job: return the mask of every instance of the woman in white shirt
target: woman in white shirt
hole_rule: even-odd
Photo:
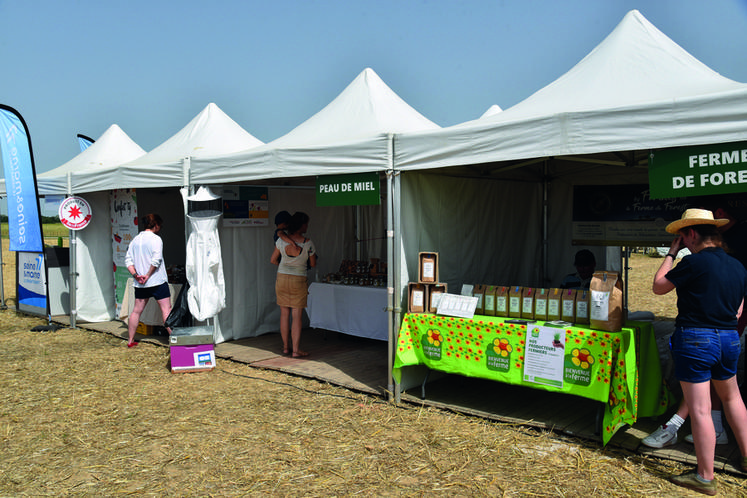
[[[162,218],[157,214],[148,214],[142,218],[142,223],[145,229],[132,240],[128,247],[125,259],[125,263],[134,280],[135,303],[128,320],[128,347],[134,347],[138,344],[134,339],[139,320],[148,300],[152,297],[156,300],[162,312],[164,322],[168,317],[171,311],[170,291],[166,269],[163,259],[163,243],[161,237],[157,235],[162,227]],[[169,335],[171,330],[167,328]]]
[[[288,229],[288,235],[292,243],[287,242],[281,238],[276,241],[276,245],[271,258],[271,262],[278,265],[276,288],[277,303],[281,310],[280,330],[283,343],[283,354],[291,354],[294,358],[307,357],[309,353],[300,349],[300,341],[302,326],[302,316],[303,310],[307,305],[308,288],[307,275],[307,261],[311,267],[316,267],[316,251],[313,242],[304,235],[308,228],[309,217],[306,213],[298,212],[292,216]]]

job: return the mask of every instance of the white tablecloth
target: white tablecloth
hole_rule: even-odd
[[[146,325],[163,326],[163,318],[160,308],[155,299],[149,299],[143,312],[140,318],[140,322]],[[120,313],[120,318],[128,324],[128,318],[133,309],[135,300],[133,283],[135,279],[129,278],[127,282]],[[182,287],[182,284],[169,284],[172,308]]]
[[[311,327],[335,331],[351,335],[388,341],[388,329],[386,308],[387,304],[386,288],[378,287],[366,287],[317,283],[312,283],[309,288],[307,307]]]

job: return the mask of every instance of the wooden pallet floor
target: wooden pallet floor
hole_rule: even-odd
[[[601,445],[599,430],[600,404],[588,399],[455,375],[448,375],[426,384],[424,400],[419,386],[402,393],[402,400],[408,403],[426,405],[509,424],[523,425],[566,434]],[[354,337],[322,330],[305,329],[302,338],[303,349],[312,353],[308,358],[296,359],[281,355],[280,334],[275,333],[218,344],[214,349],[218,358],[245,363],[257,368],[264,368],[315,379],[373,395],[387,397],[387,346],[385,342]],[[694,446],[683,441],[688,431],[687,423],[680,431],[680,443],[663,449],[651,449],[640,444],[641,439],[654,430],[672,414],[668,414],[657,420],[649,418],[640,420],[633,426],[620,429],[608,445],[645,455],[695,465]],[[732,436],[730,444],[716,446],[716,470],[745,475],[736,466],[739,459],[739,450]],[[127,332],[125,324],[119,321],[78,324],[80,328],[112,334],[126,340]],[[138,340],[164,346],[168,346],[167,337],[151,336],[138,336]],[[56,323],[69,325],[68,316],[54,317]]]

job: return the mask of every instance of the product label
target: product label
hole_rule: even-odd
[[[430,280],[435,280],[435,263],[432,261],[424,260],[422,266],[423,270],[422,277],[425,281],[427,279]]]
[[[552,300],[548,300],[548,316],[559,316],[560,302],[557,298]]]
[[[521,302],[519,297],[510,297],[509,302],[509,311],[512,313],[520,313],[521,310],[520,305],[521,307]]]
[[[576,305],[576,315],[578,319],[584,318],[588,318],[588,303],[585,301],[577,301]]]
[[[547,300],[541,299],[543,300],[536,300],[535,303],[535,314],[538,316],[544,316],[546,315],[547,307]]]
[[[412,292],[412,306],[415,307],[423,307],[424,303],[424,293],[425,292],[416,290]]]
[[[500,314],[505,314],[507,311],[507,298],[504,294],[504,296],[500,296],[496,297],[495,306],[496,313],[500,316]]]
[[[610,292],[599,291],[591,290],[591,319],[602,321],[607,321],[609,317],[609,304]]]

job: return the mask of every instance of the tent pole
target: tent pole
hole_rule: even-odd
[[[393,246],[394,278],[394,313],[393,332],[390,356],[390,361],[393,361],[401,317],[401,305],[402,301],[401,292],[402,288],[401,279],[401,267],[402,263],[401,258],[402,253],[401,236],[400,203],[400,185],[401,177],[399,171],[394,171],[393,178],[393,222],[394,242]],[[399,403],[401,392],[398,382],[395,387],[396,391],[396,401]],[[391,367],[388,375],[392,375]]]
[[[622,246],[623,267],[623,271],[624,275],[623,280],[624,294],[623,309],[625,318],[628,314],[628,299],[629,283],[628,279],[629,275],[629,264],[630,246]]]
[[[191,182],[191,156],[183,157],[182,164],[182,175],[183,173],[182,189],[186,191],[186,195],[183,195],[183,207],[184,211],[183,215],[184,225],[184,234],[185,248],[189,248],[189,237],[191,229],[191,222],[189,221],[188,212],[189,202],[187,198],[194,194],[194,188]],[[216,331],[215,322],[214,320],[212,329],[214,341],[215,341]],[[209,320],[206,320],[207,326],[210,326]],[[194,325],[194,317],[192,320],[192,325]]]
[[[387,357],[388,361],[387,368],[387,389],[390,402],[394,394],[396,402],[399,402],[398,391],[395,395],[395,384],[393,380],[392,374],[394,347],[393,348],[394,339],[393,296],[394,292],[393,273],[394,269],[393,262],[393,217],[392,194],[392,181],[393,171],[389,170],[386,172],[387,188],[386,186],[387,207],[387,310],[388,338]]]
[[[394,135],[390,133],[388,137],[388,148],[387,152],[388,168],[386,172],[387,185],[386,190],[387,214],[387,307],[388,337],[387,360],[387,389],[389,402],[393,396],[396,403],[400,402],[400,392],[399,385],[393,378],[392,372],[396,342],[395,338],[394,297],[395,286],[394,243],[394,199],[392,187],[394,173],[393,162]]]
[[[77,308],[77,230],[69,230],[69,242],[70,264],[69,285],[70,307],[70,328],[74,329],[76,328]],[[67,172],[67,196],[72,198],[72,172]]]
[[[542,266],[540,270],[540,281],[546,283],[548,263],[548,179],[548,173],[549,167],[547,158],[545,158],[543,168],[543,201],[542,208],[542,239],[541,256]]]
[[[354,211],[354,223],[356,255],[356,261],[363,261],[362,252],[362,247],[361,241],[362,237],[361,228],[361,206],[355,206]]]

